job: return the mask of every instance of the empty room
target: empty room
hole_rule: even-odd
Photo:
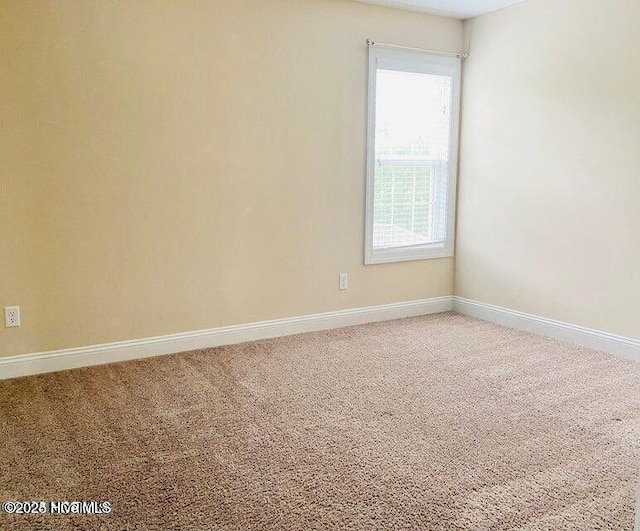
[[[199,530],[640,531],[640,1],[632,0],[0,0],[0,415],[0,530]]]

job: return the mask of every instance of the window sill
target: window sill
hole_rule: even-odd
[[[366,251],[364,265],[372,265],[388,263],[435,259],[450,258],[454,255],[453,249],[441,246],[435,247],[400,248],[378,251]]]

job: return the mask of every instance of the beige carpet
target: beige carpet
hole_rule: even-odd
[[[640,366],[600,353],[555,342],[455,314],[442,314],[291,337],[10,381],[0,382],[0,500],[109,500],[114,508],[109,516],[0,516],[0,529],[122,529],[303,530],[317,529],[522,530],[632,530],[634,491],[640,459]]]

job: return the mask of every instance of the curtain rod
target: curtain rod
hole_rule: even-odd
[[[463,52],[463,53],[443,51],[441,50],[433,50],[407,46],[390,44],[376,42],[369,38],[367,40],[367,44],[369,47],[376,46],[381,46],[391,48],[409,50],[438,55],[458,57],[456,58],[465,59],[469,58],[469,53]]]

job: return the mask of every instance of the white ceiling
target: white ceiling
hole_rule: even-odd
[[[357,0],[357,1],[408,10],[425,12],[453,17],[463,19],[467,19],[506,7],[520,2],[524,0]]]

